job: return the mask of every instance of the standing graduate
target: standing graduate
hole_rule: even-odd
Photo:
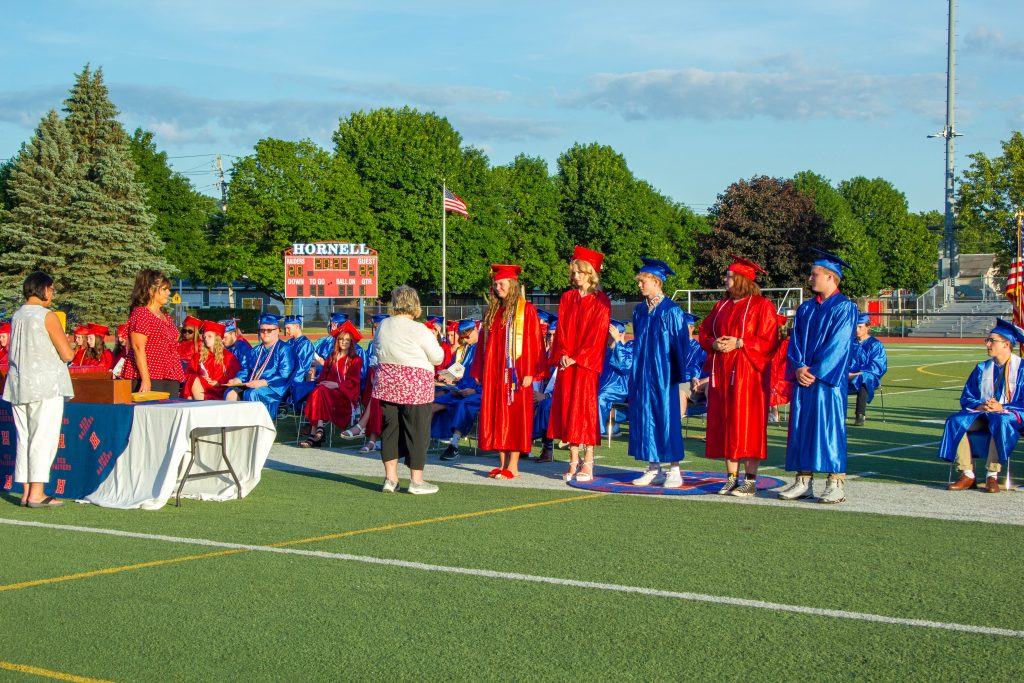
[[[110,370],[113,366],[113,354],[105,347],[105,337],[109,332],[109,328],[105,326],[89,323],[83,347],[85,352],[79,361],[79,365],[104,370]]]
[[[789,347],[787,376],[794,380],[786,459],[786,471],[797,471],[795,482],[778,494],[782,501],[813,497],[813,472],[827,473],[826,487],[819,503],[838,503],[845,500],[845,475],[847,463],[847,448],[845,420],[848,384],[847,368],[858,314],[856,305],[839,291],[843,269],[852,267],[837,256],[814,249],[820,256],[812,265],[808,283],[816,298],[804,302],[797,310]]]
[[[947,418],[938,454],[939,458],[955,462],[958,473],[958,479],[946,488],[956,491],[976,488],[977,484],[968,434],[975,431],[988,432],[986,492],[999,493],[998,477],[1002,466],[1007,462],[1019,439],[1024,412],[1024,364],[1021,357],[1013,354],[1013,345],[1024,343],[1024,329],[999,318],[985,341],[989,358],[975,367],[964,386],[960,400],[961,410]]]
[[[849,392],[856,395],[854,427],[865,425],[866,405],[872,401],[876,390],[880,385],[881,379],[887,371],[887,356],[883,343],[870,335],[870,317],[867,313],[859,315],[848,368]]]
[[[89,333],[91,322],[76,326],[73,333],[73,344],[74,354],[70,364],[73,367],[81,366],[88,348],[86,344],[86,338]]]
[[[682,382],[687,364],[688,336],[685,314],[679,306],[664,295],[662,288],[666,278],[676,274],[664,261],[642,257],[643,264],[635,278],[644,301],[636,305],[633,313],[634,355],[630,381],[629,414],[629,452],[636,460],[649,462],[647,471],[633,481],[633,485],[648,486],[664,478],[664,488],[679,488],[683,484],[679,464],[685,457],[683,441],[678,385]],[[671,463],[667,476],[661,471],[661,462]]]
[[[292,357],[288,347],[279,340],[280,331],[278,326],[281,316],[273,314],[262,314],[257,321],[261,343],[250,351],[247,367],[243,367],[237,376],[227,383],[228,388],[236,388],[242,392],[242,400],[261,402],[265,405],[272,419],[276,419],[278,407],[289,386],[294,373]],[[224,396],[229,400],[238,400],[238,391],[228,391]]]
[[[570,443],[570,461],[566,481],[576,476],[578,481],[587,482],[593,479],[594,447],[600,440],[600,420],[597,401],[598,381],[604,366],[605,342],[610,321],[610,299],[599,287],[604,254],[576,245],[569,269],[570,289],[560,297],[559,322],[549,357],[559,367],[559,373],[555,383],[547,435],[552,439],[559,439]],[[580,470],[579,446],[585,446],[585,457]]]
[[[545,375],[546,362],[536,309],[525,300],[519,278],[522,266],[498,264],[492,266],[493,284],[490,291],[488,308],[483,322],[484,336],[478,347],[471,374],[481,386],[481,406],[479,418],[479,447],[484,450],[499,451],[500,467],[491,471],[490,476],[499,479],[511,479],[518,476],[518,462],[520,453],[531,451],[533,420],[533,379]]]
[[[775,307],[762,293],[755,280],[757,272],[766,273],[759,265],[745,258],[730,255],[734,260],[724,275],[726,295],[718,301],[701,326],[699,337],[700,345],[708,354],[706,365],[709,377],[706,389],[708,407],[706,457],[726,460],[728,479],[718,493],[746,497],[755,495],[759,463],[767,458],[767,423],[770,375],[769,362],[777,344],[777,324]],[[740,460],[744,461],[744,482],[738,482]]]

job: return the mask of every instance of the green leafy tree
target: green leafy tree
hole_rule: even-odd
[[[226,224],[218,236],[216,253],[219,261],[230,265],[233,272],[225,274],[231,279],[246,277],[270,291],[282,291],[284,283],[283,252],[298,242],[339,241],[366,243],[373,248],[377,236],[367,194],[347,161],[336,157],[307,140],[293,142],[267,138],[257,143],[253,154],[238,160],[232,168]]]
[[[710,230],[697,253],[697,272],[703,286],[710,288],[722,287],[723,274],[731,261],[730,252],[748,258],[760,264],[768,273],[759,280],[762,286],[775,287],[803,286],[811,257],[810,247],[833,251],[837,245],[827,223],[817,212],[813,195],[798,189],[794,181],[761,176],[735,182],[724,191],[709,211]]]
[[[921,292],[927,288],[935,278],[937,259],[937,240],[920,221],[913,220],[909,214],[906,197],[888,181],[881,178],[869,179],[862,176],[840,182],[838,189],[849,205],[853,216],[863,224],[871,242],[877,249],[883,265],[883,286]]]
[[[146,207],[154,219],[152,229],[165,245],[164,255],[181,276],[196,279],[205,279],[209,271],[210,250],[209,237],[214,225],[220,218],[220,207],[215,199],[195,191],[186,177],[170,169],[166,152],[157,150],[153,133],[139,129],[135,130],[128,142],[136,168],[135,179],[146,188]]]
[[[65,104],[66,124],[84,181],[76,204],[75,231],[65,242],[67,264],[65,276],[69,283],[68,298],[84,318],[112,325],[123,318],[129,305],[132,286],[138,270],[149,267],[169,271],[172,267],[161,255],[163,246],[152,230],[153,217],[146,208],[144,186],[135,179],[136,167],[132,159],[126,132],[116,119],[117,111],[110,99],[100,68],[92,72],[87,65],[78,76]]]
[[[0,299],[8,312],[23,299],[21,289],[25,277],[36,269],[53,275],[58,288],[58,303],[66,307],[69,286],[66,245],[69,236],[76,233],[76,202],[81,193],[83,181],[69,133],[57,111],[51,110],[41,121],[33,136],[9,165],[9,174],[5,190],[10,202],[0,213]]]
[[[1024,134],[1015,130],[1008,140],[1002,142],[1002,154],[991,159],[981,152],[970,155],[971,166],[965,170],[958,189],[956,202],[960,249],[964,253],[981,253],[996,252],[1001,254],[1005,263],[1015,258],[1017,249],[1016,214],[1024,209]]]
[[[834,253],[855,267],[844,271],[842,290],[850,296],[876,295],[882,285],[882,264],[876,247],[869,238],[864,227],[854,216],[844,197],[823,176],[805,170],[794,177],[796,188],[814,198],[816,211],[825,223],[828,237],[836,245]]]

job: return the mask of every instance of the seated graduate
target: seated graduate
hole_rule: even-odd
[[[547,312],[538,310],[538,316],[544,348],[547,370],[546,376],[535,378],[532,386],[534,394],[533,437],[541,440],[542,450],[535,462],[546,463],[553,461],[554,439],[548,436],[548,430],[555,385],[559,367],[557,359],[551,358],[550,354],[557,329],[558,317]],[[560,441],[559,448],[568,448],[568,444]]]
[[[362,337],[350,320],[336,327],[332,332],[334,347],[328,355],[316,385],[307,400],[304,413],[311,427],[310,436],[299,444],[304,448],[319,447],[325,439],[325,427],[329,421],[341,428],[347,428],[352,424],[355,408],[358,404],[360,396],[360,378],[362,362],[355,349]]]
[[[379,448],[382,425],[382,416],[379,400],[372,396],[372,386],[378,363],[376,355],[374,341],[371,340],[366,349],[366,356],[368,369],[363,382],[361,401],[362,412],[359,422],[353,427],[342,432],[342,438],[357,438],[365,435],[366,442],[359,452],[364,453],[373,452]],[[390,316],[386,314],[374,314],[371,318],[371,331],[374,335],[382,322]]]
[[[302,327],[303,320],[301,315],[292,315],[285,318],[284,322],[285,340],[292,356],[293,366],[293,376],[289,388],[292,405],[298,407],[312,391],[315,385],[314,358],[316,354],[312,341],[304,333]]]
[[[281,316],[273,314],[262,314],[258,320],[261,343],[250,351],[247,365],[241,369],[237,376],[226,383],[228,388],[224,395],[227,400],[238,400],[241,392],[241,400],[258,401],[265,405],[272,419],[276,418],[279,405],[293,377],[293,361],[290,351],[279,339],[280,331],[278,326]]]
[[[129,341],[128,334],[128,324],[124,323],[116,328],[114,346],[112,354],[112,359],[113,365],[111,369],[113,378],[121,378]]]
[[[684,313],[689,334],[687,362],[684,372],[683,381],[680,385],[681,412],[684,414],[691,406],[706,406],[707,396],[705,391],[708,375],[703,371],[707,358],[707,353],[701,346],[695,333],[696,325],[702,318],[691,313]]]
[[[613,319],[609,327],[608,338],[609,345],[603,370],[599,381],[598,396],[598,404],[602,435],[607,435],[608,422],[613,404],[628,402],[629,380],[633,357],[633,340],[625,341],[625,330],[627,325],[625,321]],[[613,434],[620,433],[618,422],[624,421],[626,416],[620,411],[612,428]]]
[[[187,366],[194,356],[198,355],[202,346],[201,331],[202,321],[190,315],[186,315],[180,332],[181,336],[178,346],[178,352],[184,367],[188,367]]]
[[[947,489],[958,491],[977,487],[968,432],[988,432],[986,492],[999,493],[998,477],[1002,464],[1006,463],[1020,436],[1024,414],[1024,366],[1021,357],[1013,354],[1013,344],[1024,343],[1024,329],[998,318],[996,324],[985,341],[989,359],[976,366],[964,386],[960,401],[962,410],[947,418],[938,453],[939,458],[955,462],[959,477]]]
[[[0,325],[0,370],[7,371],[9,367],[9,343],[11,331],[11,326],[10,322],[2,322]]]
[[[780,420],[779,406],[786,405],[790,402],[793,383],[786,378],[787,357],[789,344],[789,332],[788,323],[792,320],[789,315],[777,314],[779,341],[771,360],[770,378],[771,384],[769,399],[769,411],[768,422],[777,424]]]
[[[449,445],[441,456],[442,460],[456,460],[459,456],[459,442],[463,435],[471,430],[480,408],[480,385],[471,375],[472,366],[475,358],[479,336],[475,320],[467,319],[457,323],[457,336],[449,368],[457,362],[463,367],[463,373],[460,379],[453,381],[443,376],[439,377],[440,387],[434,402],[434,412],[431,425],[431,437],[438,439],[449,439]]]
[[[113,354],[106,348],[105,337],[109,332],[109,328],[105,326],[89,323],[87,325],[88,331],[84,338],[83,354],[78,365],[103,370],[110,370],[113,366]]]
[[[865,422],[866,405],[873,400],[875,391],[879,387],[882,377],[887,371],[887,356],[883,343],[869,334],[870,316],[866,314],[859,314],[855,334],[855,338],[851,350],[848,373],[849,383],[849,394],[857,394],[854,426],[863,426]]]
[[[224,342],[224,346],[232,352],[240,362],[242,355],[252,348],[251,344],[244,336],[238,325],[238,320],[233,318],[218,321],[225,327]]]
[[[223,342],[225,327],[221,322],[203,321],[200,327],[203,345],[189,363],[182,392],[182,398],[197,400],[223,400],[228,381],[237,376],[242,367],[232,352],[226,348]]]
[[[90,323],[79,325],[74,329],[73,345],[74,353],[73,360],[68,364],[73,367],[81,366],[87,349],[85,341],[86,337],[89,333]]]

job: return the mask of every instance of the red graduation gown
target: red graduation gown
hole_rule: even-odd
[[[792,388],[792,382],[786,380],[787,359],[789,339],[781,339],[771,361],[771,382],[770,405],[775,406],[789,404]]]
[[[337,363],[328,359],[316,384],[306,403],[305,414],[311,425],[318,421],[330,421],[343,430],[352,424],[353,409],[360,398],[360,383],[362,360],[359,356],[342,357]],[[333,382],[339,384],[337,388],[325,386],[324,382]]]
[[[239,362],[229,349],[224,349],[223,356],[224,362],[223,366],[218,365],[213,354],[208,354],[206,361],[202,363],[210,379],[218,384],[214,385],[200,374],[199,368],[201,354],[195,354],[189,362],[182,391],[182,397],[191,398],[191,389],[195,380],[199,380],[204,389],[205,400],[223,400],[224,393],[226,388],[224,384],[238,374],[241,369]]]
[[[771,377],[770,362],[778,341],[776,311],[771,302],[762,296],[752,296],[739,300],[721,299],[700,326],[699,342],[709,355],[704,368],[710,375],[707,391],[708,398],[706,458],[767,459],[767,418]],[[712,349],[713,340],[721,336],[733,336],[743,340],[744,346],[729,353],[720,353]]]
[[[559,370],[555,383],[547,435],[574,444],[597,445],[600,441],[600,429],[597,398],[599,377],[603,369],[610,318],[610,300],[604,292],[597,291],[583,297],[576,288],[563,293],[560,300],[558,324],[550,356],[552,364],[557,365],[563,355],[575,360],[575,364]]]
[[[483,331],[483,338],[477,345],[477,355],[471,367],[471,376],[481,384],[481,406],[478,421],[479,447],[484,450],[528,452],[532,449],[533,409],[533,391],[531,386],[521,387],[509,396],[511,376],[506,376],[506,328],[503,308],[498,311],[491,329]],[[545,373],[546,359],[536,310],[532,304],[526,303],[524,311],[522,353],[515,363],[516,377],[520,386],[525,377],[541,378]]]

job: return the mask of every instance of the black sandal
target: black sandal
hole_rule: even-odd
[[[321,446],[325,439],[325,430],[322,428],[317,428],[312,435],[300,443],[300,447],[307,448],[317,447]]]

